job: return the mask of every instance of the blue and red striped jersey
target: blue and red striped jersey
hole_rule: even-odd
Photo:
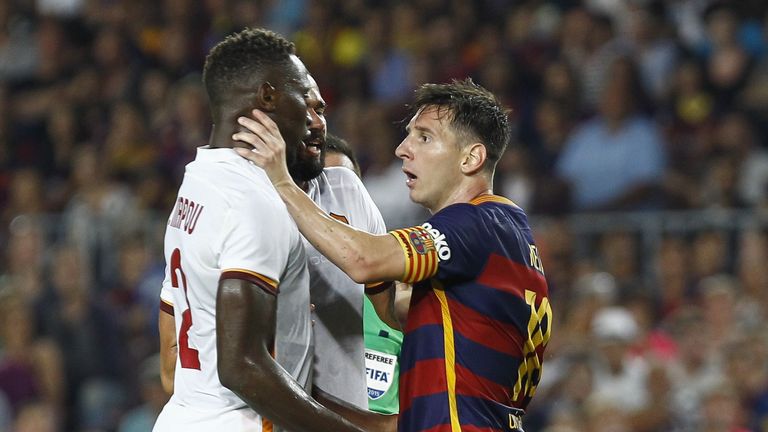
[[[525,213],[506,198],[485,194],[469,203],[451,205],[437,213],[421,226],[392,231],[406,252],[406,280],[411,274],[414,285],[401,356],[400,407],[399,432],[430,431],[514,431],[513,415],[525,409],[534,394],[541,375],[543,353],[550,336],[552,315],[543,269]],[[431,269],[429,254],[435,255],[439,262]]]

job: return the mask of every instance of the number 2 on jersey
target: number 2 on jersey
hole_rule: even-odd
[[[182,322],[178,337],[178,349],[181,366],[183,368],[201,370],[198,350],[189,347],[188,332],[192,325],[191,309],[187,294],[187,284],[186,277],[181,266],[181,252],[177,247],[173,252],[171,258],[171,264],[170,275],[173,288],[180,288],[179,281],[181,281],[181,286],[183,289],[187,308],[182,314]]]

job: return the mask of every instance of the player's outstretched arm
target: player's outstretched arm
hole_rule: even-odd
[[[174,385],[175,368],[177,355],[177,341],[175,331],[175,319],[172,313],[173,309],[171,307],[170,312],[160,309],[158,317],[158,326],[160,341],[161,377],[161,381],[163,389],[169,395],[173,393]]]
[[[252,146],[254,150],[236,149],[239,154],[264,169],[283,200],[302,234],[324,255],[353,279],[360,283],[397,280],[403,277],[406,264],[402,249],[396,239],[388,234],[376,235],[365,232],[333,219],[314,203],[293,181],[289,174],[285,160],[285,144],[275,123],[267,116],[259,110],[253,110],[254,119],[239,117],[238,122],[252,132],[240,132],[233,135],[234,140],[244,142]]]
[[[222,384],[240,397],[253,409],[267,419],[288,430],[297,431],[360,431],[367,430],[358,427],[322,406],[309,395],[273,358],[270,352],[275,341],[277,296],[249,282],[237,279],[224,279],[219,284],[216,306],[216,323],[219,377]]]

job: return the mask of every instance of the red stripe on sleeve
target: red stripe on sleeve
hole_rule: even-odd
[[[173,305],[172,305],[164,300],[161,299],[160,304],[160,310],[172,316],[175,316]]]
[[[279,291],[278,288],[269,284],[262,279],[252,274],[234,270],[230,270],[222,273],[220,277],[220,281],[227,279],[237,279],[246,281],[251,283],[261,288],[268,293],[273,295],[277,295]]]

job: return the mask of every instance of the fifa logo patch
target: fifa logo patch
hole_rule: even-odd
[[[365,362],[366,370],[368,395],[370,399],[375,400],[380,398],[385,395],[391,386],[395,379],[394,373],[397,362],[397,356],[369,349],[365,349]]]
[[[430,236],[424,232],[416,231],[411,231],[409,234],[409,240],[415,251],[420,255],[424,255],[430,251],[434,249],[434,244]]]

